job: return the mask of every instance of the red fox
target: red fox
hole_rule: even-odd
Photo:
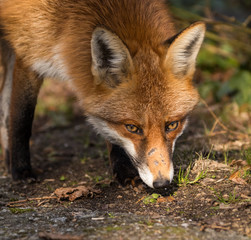
[[[107,141],[114,174],[121,183],[132,174],[138,174],[145,184],[152,188],[166,187],[172,180],[174,172],[172,156],[176,139],[181,135],[187,124],[189,114],[198,102],[198,94],[192,83],[196,62],[196,58],[205,34],[205,24],[201,22],[194,23],[178,34],[164,0],[0,0],[0,25],[1,57],[4,71],[0,97],[1,115],[1,140],[3,153],[7,168],[14,180],[34,177],[30,163],[29,140],[31,133],[33,117],[39,90],[44,78],[48,77],[61,79],[70,82],[73,87],[88,120]]]

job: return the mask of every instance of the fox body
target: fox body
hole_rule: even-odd
[[[4,156],[8,170],[14,179],[32,177],[29,149],[29,141],[35,106],[39,89],[45,77],[58,78],[71,83],[89,121],[94,127],[107,141],[114,174],[121,182],[137,173],[148,186],[155,188],[166,187],[173,177],[173,169],[172,156],[176,139],[181,135],[187,123],[187,117],[198,101],[198,94],[192,83],[196,58],[204,36],[205,26],[203,22],[197,22],[178,34],[164,2],[160,0],[83,0],[76,1],[65,0],[0,0],[0,36],[4,79],[2,85],[0,98],[1,110],[1,139]]]

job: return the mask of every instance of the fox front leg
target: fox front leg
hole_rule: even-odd
[[[7,171],[10,172],[10,167],[9,148],[8,144],[9,114],[9,109],[11,94],[13,78],[13,72],[15,61],[15,55],[11,48],[9,46],[7,42],[2,39],[0,39],[1,64],[3,68],[2,75],[0,90],[0,129],[1,143],[3,156],[3,160],[4,158],[7,169]]]
[[[35,73],[30,71],[28,67],[26,67],[20,59],[16,59],[14,68],[13,77],[13,81],[11,95],[9,112],[8,133],[9,156],[10,166],[10,171],[14,180],[21,179],[30,178],[34,178],[31,167],[30,160],[30,154],[29,141],[31,134],[34,112],[37,100],[37,96],[42,82],[42,79],[38,77]]]
[[[131,161],[126,153],[123,148],[122,148],[117,145],[112,144],[108,141],[107,144],[109,154],[110,164],[112,168],[113,174],[122,186],[126,185],[127,181],[134,179],[137,175],[138,177],[138,172],[131,162]]]

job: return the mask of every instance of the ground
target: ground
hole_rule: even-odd
[[[112,178],[104,139],[96,135],[91,128],[85,121],[78,106],[72,105],[73,97],[65,88],[62,83],[53,88],[53,95],[62,97],[53,98],[51,84],[46,82],[42,91],[34,124],[31,146],[32,165],[38,177],[37,181],[15,182],[5,173],[3,162],[1,160],[0,175],[0,239],[177,239],[250,239],[251,235],[250,206],[251,197],[250,182],[250,139],[243,135],[232,132],[216,123],[211,110],[201,103],[190,118],[190,125],[185,133],[177,143],[174,156],[175,174],[174,180],[167,189],[156,190],[146,187],[140,180],[130,181],[126,187],[121,186]],[[71,201],[66,197],[62,199],[62,190],[69,187],[67,191],[77,193],[79,185],[85,190],[77,198],[71,195]],[[58,196],[54,195],[55,189],[59,192]]]

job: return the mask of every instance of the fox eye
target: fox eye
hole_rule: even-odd
[[[132,133],[139,134],[140,134],[142,133],[142,129],[132,124],[126,124],[125,126],[128,131]]]
[[[179,124],[179,122],[178,121],[174,121],[172,122],[167,124],[165,128],[166,133],[167,132],[174,131],[176,128],[177,130],[177,128]]]

